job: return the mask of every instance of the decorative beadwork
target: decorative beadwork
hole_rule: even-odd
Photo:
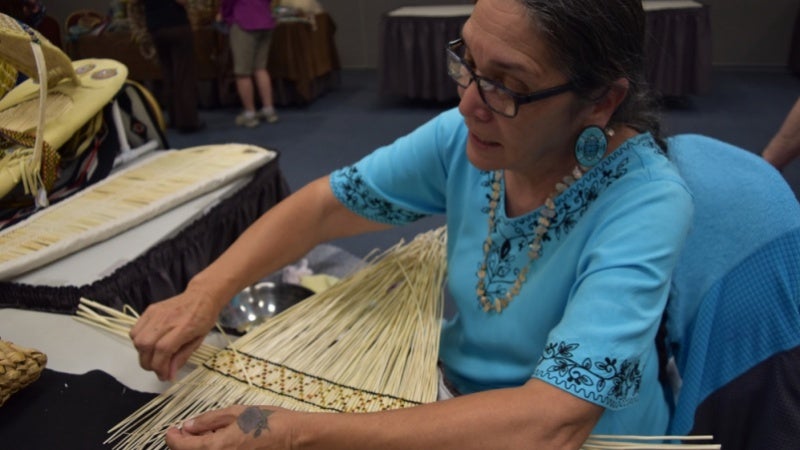
[[[293,400],[305,403],[323,410],[341,412],[372,412],[403,408],[419,405],[418,402],[389,395],[372,392],[349,386],[296,370],[281,364],[273,362],[239,351],[227,349],[219,352],[211,359],[204,363],[204,367],[227,377]]]
[[[502,312],[519,293],[523,284],[526,280],[532,262],[540,257],[542,246],[542,240],[556,216],[556,209],[554,198],[566,190],[576,181],[582,177],[584,171],[577,165],[572,171],[571,175],[565,176],[560,182],[556,183],[554,191],[546,199],[537,219],[532,223],[534,235],[532,242],[528,245],[528,262],[519,272],[513,284],[502,297],[492,299],[488,298],[485,281],[488,268],[489,253],[492,245],[492,236],[495,230],[496,222],[496,212],[500,199],[502,171],[494,171],[491,186],[492,191],[489,200],[488,223],[488,234],[483,246],[484,260],[481,264],[477,273],[478,280],[476,288],[476,292],[480,305],[485,312],[493,311],[497,313]]]
[[[606,134],[608,132],[597,126],[589,126],[584,129],[579,136],[575,146],[575,156],[579,164],[584,167],[592,167],[598,163],[603,157],[607,150],[607,144]],[[609,133],[610,137],[613,133]]]

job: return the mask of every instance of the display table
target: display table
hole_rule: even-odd
[[[149,304],[172,296],[182,291],[192,276],[204,268],[220,254],[260,215],[289,194],[289,187],[280,170],[277,157],[259,169],[249,178],[243,178],[181,205],[138,226],[41,268],[0,283],[0,308],[6,307],[72,314],[76,309],[81,296],[120,309],[125,304],[141,312]]]
[[[268,69],[272,75],[275,105],[307,104],[323,93],[339,85],[340,60],[334,39],[335,25],[328,12],[315,15],[314,21],[283,21],[274,29]],[[198,78],[200,82],[211,86],[210,93],[202,93],[201,103],[211,105],[233,105],[238,103],[233,75],[228,37],[210,26],[195,30],[195,52],[198,65]],[[98,36],[86,35],[68,43],[67,51],[72,59],[99,57],[115,59],[128,66],[131,79],[142,82],[151,87],[162,78],[156,61],[145,59],[127,32],[105,32]]]
[[[296,104],[308,104],[322,94],[339,86],[340,81],[339,74],[341,67],[340,61],[334,38],[336,26],[328,13],[316,14],[313,24],[305,22],[284,22],[277,27],[274,33],[268,69],[272,78],[275,101],[277,105]]]
[[[447,74],[445,49],[448,42],[460,36],[461,28],[471,13],[473,5],[402,7],[389,12],[382,17],[381,52],[379,68],[381,94],[385,96],[443,102],[457,101],[457,88]],[[672,0],[666,1],[645,1],[643,5],[647,15],[647,78],[655,92],[663,96],[680,96],[706,93],[710,85],[711,57],[711,33],[708,7],[695,1]]]
[[[66,51],[72,60],[91,58],[107,58],[116,60],[126,65],[129,71],[129,78],[142,82],[148,82],[161,79],[161,73],[156,60],[145,58],[137,45],[133,43],[132,38],[129,32],[114,32],[106,31],[98,35],[84,35],[77,39],[66,41]],[[219,51],[217,41],[217,32],[212,28],[203,28],[195,31],[195,50],[199,80],[217,79],[218,74],[215,61],[219,60]]]
[[[708,93],[711,85],[712,41],[709,7],[693,0],[644,0],[643,5],[646,13],[647,29],[646,57],[647,55],[646,78],[656,93],[662,96],[683,96]]]
[[[382,17],[381,53],[379,63],[380,91],[382,95],[441,102],[453,101],[457,99],[456,85],[447,74],[445,52],[448,42],[460,36],[462,27],[472,11],[473,5],[403,7],[389,12]]]

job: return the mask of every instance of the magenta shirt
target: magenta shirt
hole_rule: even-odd
[[[223,20],[229,24],[235,24],[245,30],[271,29],[275,27],[276,21],[272,15],[271,4],[271,0],[222,0],[220,6],[220,10]]]

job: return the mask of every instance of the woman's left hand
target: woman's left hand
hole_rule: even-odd
[[[263,406],[250,406],[236,405],[224,409],[208,412],[184,422],[181,427],[169,429],[166,434],[166,444],[173,450],[230,449],[242,450],[253,449],[290,449],[289,439],[291,435],[285,419],[294,413],[279,408]]]

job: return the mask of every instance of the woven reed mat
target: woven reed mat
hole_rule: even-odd
[[[0,280],[5,280],[43,265],[93,244],[114,236],[180,204],[204,194],[252,172],[275,158],[276,152],[251,145],[237,144],[220,144],[157,152],[132,166],[114,174],[67,199],[37,213],[25,220],[0,232]]]
[[[0,340],[0,407],[13,394],[26,387],[38,379],[47,362],[47,356],[38,350],[21,347],[7,341]]]
[[[115,442],[115,450],[162,448],[164,432],[171,426],[202,412],[234,404],[266,404],[304,411],[365,412],[402,408],[436,401],[438,379],[437,362],[444,290],[446,233],[443,228],[419,235],[409,244],[400,243],[331,287],[302,301],[258,326],[222,350],[214,349],[193,372],[111,430],[112,435],[107,442]]]

